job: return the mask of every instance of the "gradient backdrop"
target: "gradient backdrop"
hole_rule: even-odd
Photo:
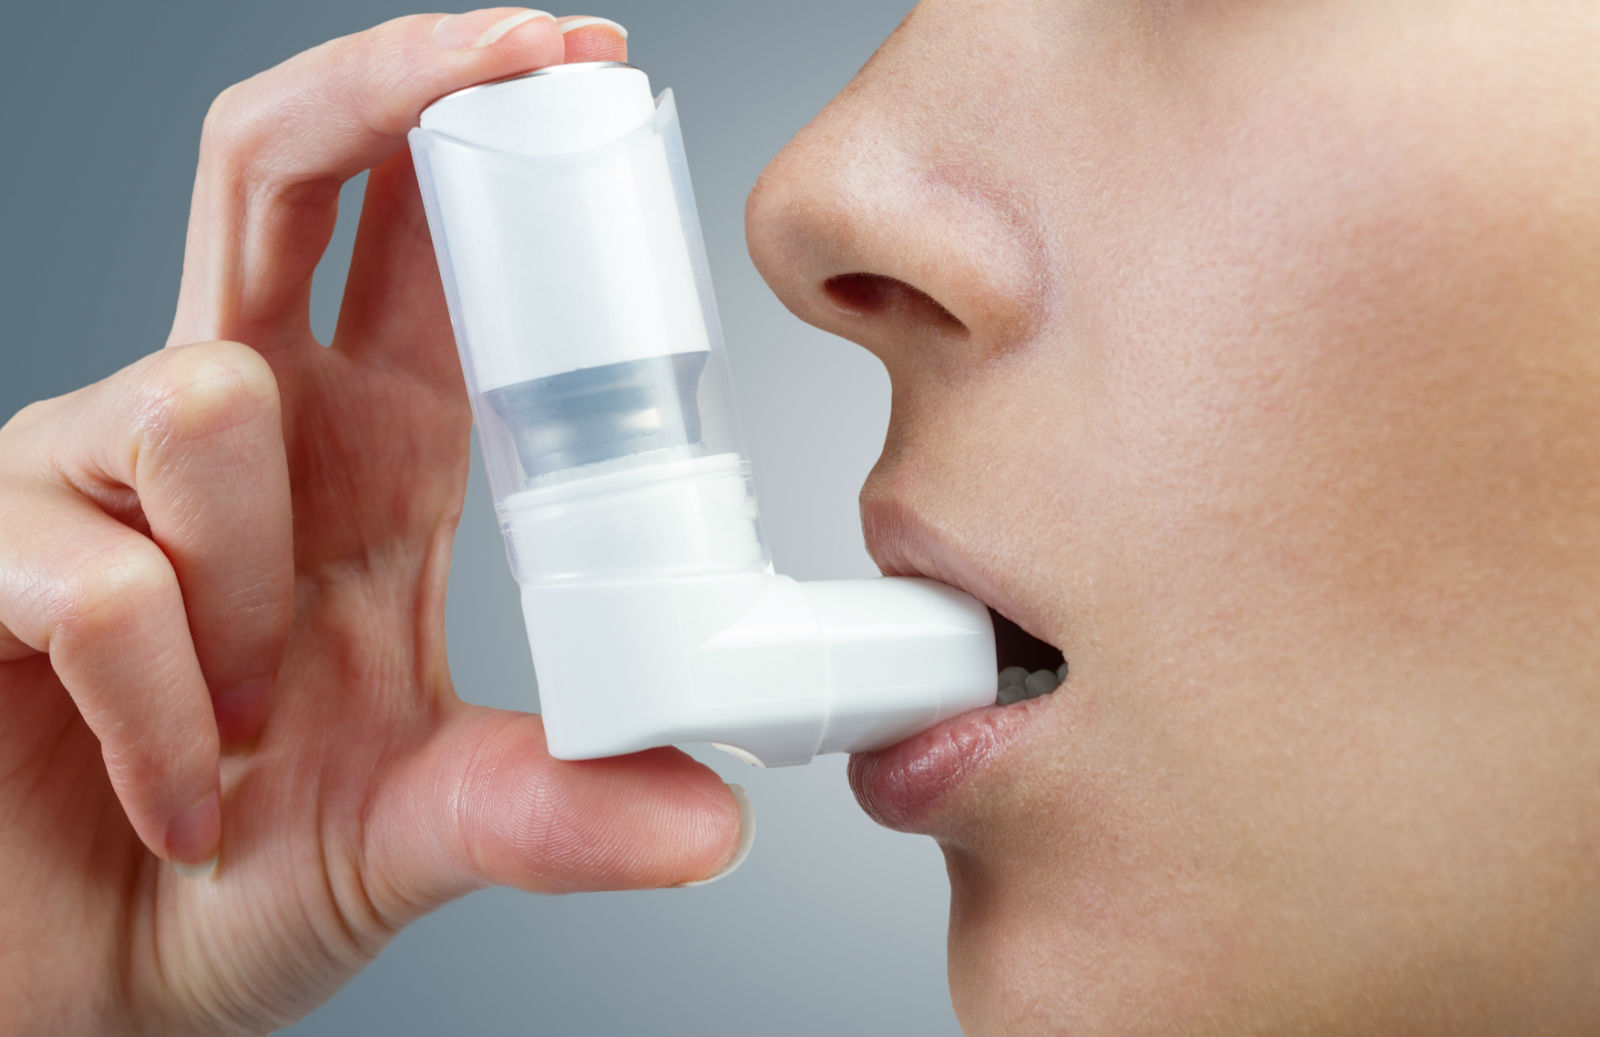
[[[439,1033],[932,1034],[957,1032],[943,975],[947,884],[933,842],[879,830],[853,805],[840,757],[767,773],[710,752],[701,757],[751,791],[759,826],[753,853],[740,871],[714,886],[686,890],[544,898],[503,890],[485,891],[445,908],[403,933],[374,965],[293,1031],[309,1033]],[[313,44],[416,9],[384,0],[336,3],[31,4],[8,7],[0,49],[0,132],[7,144],[0,168],[0,295],[8,324],[0,367],[0,421],[32,399],[60,394],[117,369],[164,341],[175,300],[198,131],[210,99],[224,87]],[[728,0],[609,0],[594,10],[629,26],[633,61],[677,94],[771,550],[780,570],[804,579],[873,574],[861,542],[854,497],[880,446],[887,416],[887,380],[877,362],[856,347],[796,322],[767,291],[745,253],[742,202],[762,167],[848,80],[910,8],[910,0],[812,0],[804,5]],[[448,598],[451,662],[458,691],[470,701],[531,709],[532,674],[515,593],[476,458]],[[313,314],[320,332],[331,333],[358,206],[359,181],[347,189],[340,228],[321,271]]]

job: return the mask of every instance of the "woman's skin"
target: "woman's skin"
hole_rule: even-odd
[[[13,1033],[269,1030],[300,1016],[335,991],[403,925],[448,899],[489,883],[547,891],[672,885],[713,875],[735,858],[742,828],[736,799],[712,772],[672,749],[584,765],[552,762],[537,717],[466,705],[453,693],[445,657],[445,581],[468,468],[470,415],[404,135],[429,100],[472,83],[566,60],[622,59],[623,38],[602,24],[526,20],[479,48],[516,9],[495,9],[445,24],[439,15],[415,15],[321,46],[224,92],[204,126],[179,302],[169,347],[82,391],[27,407],[0,431],[0,929],[0,1030]],[[313,341],[307,313],[312,271],[333,230],[340,182],[372,167],[342,310],[331,350]],[[171,862],[199,865],[200,877],[185,876]]]
[[[960,584],[1068,655],[1072,675],[1054,695],[853,763],[852,780],[875,817],[938,838],[952,874],[951,983],[961,1022],[974,1032],[1600,1029],[1600,244],[1600,8],[1581,0],[1308,0],[1265,2],[929,0],[770,168],[749,201],[751,253],[790,308],[882,357],[895,387],[889,441],[862,497],[868,543],[886,571],[920,571]],[[468,416],[402,136],[424,103],[455,87],[570,57],[621,57],[622,41],[595,25],[566,36],[538,18],[477,51],[434,44],[435,16],[417,16],[319,48],[222,95],[207,126],[173,344],[103,383],[23,411],[0,436],[0,695],[0,864],[13,889],[0,906],[0,1026],[9,1029],[263,1028],[303,1013],[367,961],[393,930],[444,899],[490,881],[543,889],[672,884],[719,870],[741,829],[733,800],[713,775],[669,751],[599,764],[557,765],[544,758],[537,719],[463,706],[451,693],[443,655],[443,584],[465,473]],[[305,329],[309,274],[330,233],[338,181],[374,166],[335,348],[321,352]],[[214,818],[173,824],[215,788],[222,740],[221,865],[210,879],[185,879],[165,860],[204,861],[218,844]],[[933,796],[907,796],[919,751],[968,750]]]
[[[765,173],[747,207],[756,264],[794,312],[875,352],[891,374],[894,406],[885,449],[861,496],[873,556],[890,572],[923,571],[963,585],[1067,655],[1068,682],[1021,717],[961,729],[972,764],[931,804],[907,801],[907,752],[857,758],[851,776],[872,813],[940,841],[953,885],[949,969],[957,1014],[970,1032],[1531,1031],[1600,1029],[1600,4],[1538,0],[1207,2],[929,0]]]

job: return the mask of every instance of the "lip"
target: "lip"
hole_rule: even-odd
[[[1064,692],[1065,685],[1054,693],[1008,706],[990,706],[967,712],[884,749],[851,755],[848,780],[860,805],[876,822],[900,831],[931,833],[939,805],[960,787],[977,782],[1049,707],[1048,702]],[[1028,610],[1005,600],[995,581],[899,501],[881,499],[863,504],[862,517],[868,551],[885,576],[921,576],[935,579],[969,593],[1038,638]]]
[[[852,754],[848,770],[851,788],[863,810],[878,823],[898,831],[934,834],[936,811],[942,801],[961,786],[975,781],[1004,753],[1046,709],[1050,695],[1007,706],[990,706],[967,712],[891,746],[871,752]]]

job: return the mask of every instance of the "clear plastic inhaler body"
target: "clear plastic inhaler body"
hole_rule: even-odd
[[[819,753],[880,748],[996,698],[995,639],[985,606],[959,591],[928,580],[891,578],[803,583],[775,574],[763,540],[723,354],[721,334],[672,96],[653,98],[644,72],[615,62],[559,66],[449,95],[426,109],[410,142],[513,574],[519,584],[550,751],[556,758],[585,760],[675,743],[712,742],[766,766],[806,762]]]

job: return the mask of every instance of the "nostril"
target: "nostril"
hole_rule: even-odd
[[[832,301],[841,308],[864,314],[875,313],[883,308],[891,287],[906,287],[902,283],[879,275],[853,273],[831,277],[824,283],[824,289]]]
[[[939,302],[924,292],[898,279],[870,273],[849,273],[828,278],[824,283],[824,290],[830,301],[839,308],[855,315],[894,318],[913,323],[936,326],[948,332],[966,335],[968,330],[965,324]]]

